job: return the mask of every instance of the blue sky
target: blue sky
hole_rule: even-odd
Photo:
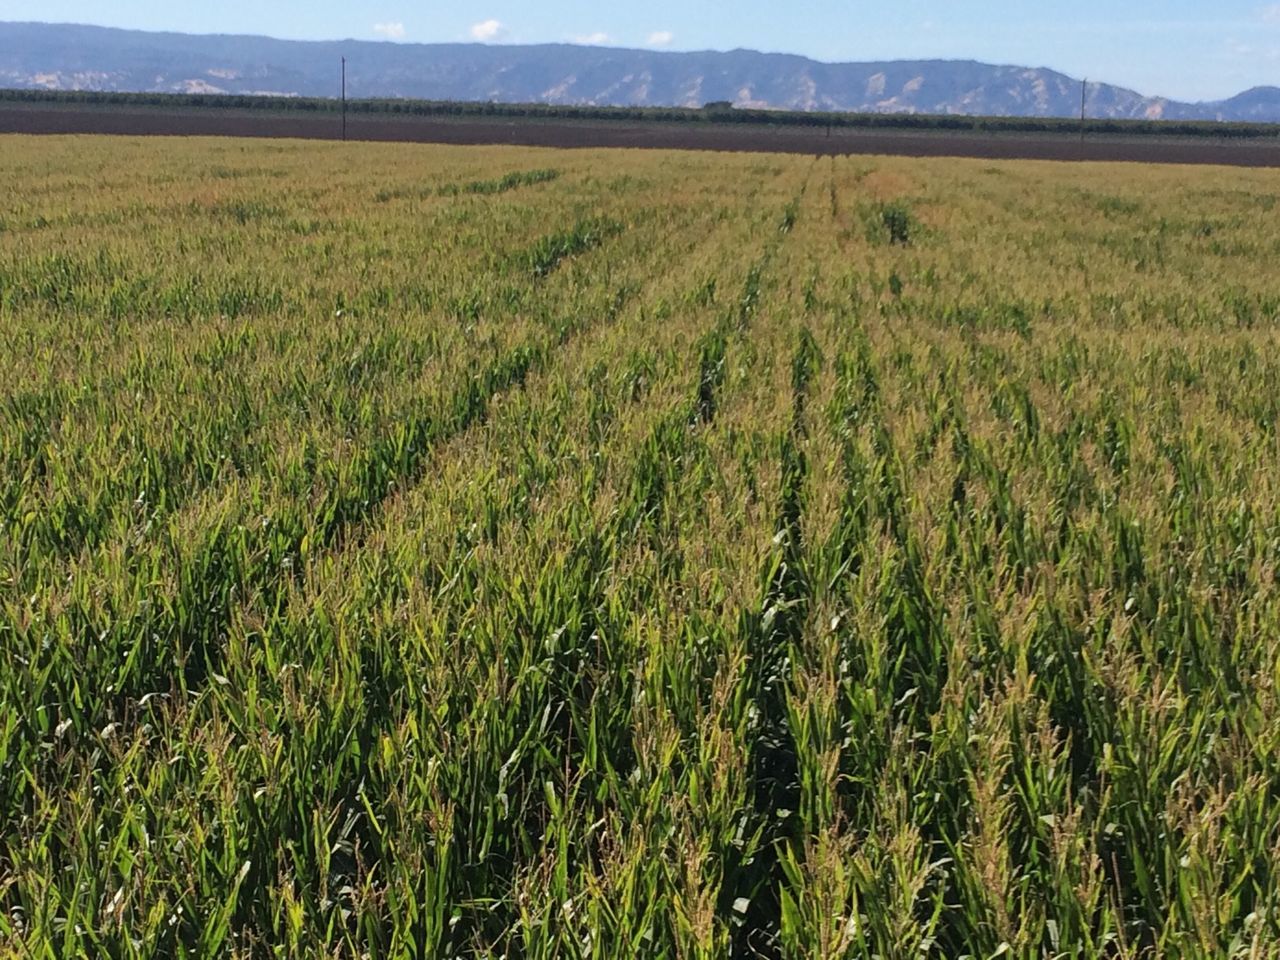
[[[595,0],[475,0],[465,5],[409,0],[220,0],[214,3],[177,2],[162,4],[147,0],[0,0],[0,19],[74,22],[191,32],[252,33],[299,39],[351,38],[427,42],[480,39],[489,42],[579,41],[677,50],[747,48],[799,53],[825,60],[962,58],[1056,68],[1075,75],[1127,85],[1147,94],[1189,99],[1222,98],[1256,84],[1280,85],[1280,3],[1273,0],[1080,0],[1072,4],[1018,0],[899,0],[895,2],[856,0],[737,0],[732,5],[659,0],[615,6]]]

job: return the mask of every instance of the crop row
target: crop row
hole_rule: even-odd
[[[1280,486],[1275,483],[1278,290],[1266,265],[1280,235],[1265,209],[1275,177],[1246,171],[1225,191],[1203,171],[736,157],[359,148],[279,144],[240,148],[175,144],[128,148],[141,183],[171,168],[205,172],[151,193],[107,186],[82,201],[92,223],[32,190],[11,202],[49,226],[0,235],[5,380],[0,395],[0,939],[26,956],[711,957],[1271,956],[1279,947]],[[213,286],[255,276],[281,293],[233,312],[201,300],[185,313],[141,292],[114,314],[104,293],[132,276],[158,288],[204,269]],[[58,175],[114,180],[119,161],[49,141]],[[523,189],[439,190],[441,184],[509,182],[543,165],[561,172]],[[291,220],[318,224],[296,250],[277,244]],[[15,147],[13,176],[39,184],[41,164]],[[352,206],[373,177],[397,202]],[[142,209],[135,233],[107,214]]]

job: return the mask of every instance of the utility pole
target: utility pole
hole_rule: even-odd
[[[342,129],[342,139],[345,143],[347,139],[346,86],[346,59],[344,55],[341,59],[342,70],[341,71],[341,107]]]
[[[1082,80],[1081,109],[1080,118],[1081,122],[1080,135],[1082,145],[1085,138],[1087,91],[1087,85],[1088,83],[1087,78]]]

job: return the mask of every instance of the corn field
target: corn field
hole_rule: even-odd
[[[0,956],[19,958],[922,958],[1280,958],[1280,172],[1106,165],[178,140],[0,139],[0,899]]]

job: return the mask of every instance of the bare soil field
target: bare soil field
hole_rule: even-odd
[[[480,145],[502,144],[570,148],[652,148],[832,155],[874,154],[916,157],[948,156],[999,159],[1066,160],[1280,167],[1280,142],[1245,142],[1174,137],[1092,135],[1083,140],[1058,134],[1016,134],[784,127],[750,125],[486,118],[456,118],[354,115],[348,116],[347,135],[352,140]],[[335,139],[342,135],[338,116],[213,110],[131,109],[0,104],[0,133],[53,134],[90,134]]]

